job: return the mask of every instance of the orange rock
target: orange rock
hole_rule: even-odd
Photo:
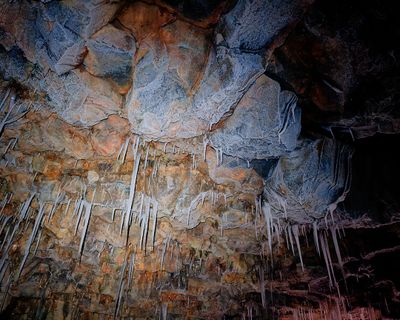
[[[253,193],[257,195],[261,193],[264,185],[263,179],[256,173],[254,169],[249,168],[245,168],[241,166],[237,165],[226,164],[225,162],[221,165],[218,166],[216,163],[216,156],[215,151],[208,147],[206,157],[210,176],[212,180],[219,184],[227,185],[233,187],[237,190],[239,190],[244,193]],[[233,163],[234,159],[230,156],[228,161],[232,160]],[[224,160],[228,158],[227,156],[224,156]]]
[[[102,272],[106,274],[111,273],[112,271],[112,269],[108,263],[104,262],[101,267]]]
[[[125,135],[129,132],[129,126],[128,121],[124,119],[117,116],[110,116],[109,118],[101,122],[93,128],[93,133],[91,136],[91,142],[96,153],[102,156],[117,156],[119,150],[125,139]]]
[[[46,166],[43,173],[48,179],[53,180],[58,180],[59,178],[62,174],[62,169],[60,165],[55,163],[50,163],[46,165]]]
[[[225,273],[222,277],[221,281],[224,283],[231,284],[241,284],[245,283],[247,279],[246,278],[244,275],[236,272],[228,272],[230,273]]]
[[[157,34],[162,26],[167,24],[175,19],[174,15],[163,9],[157,6],[149,4],[142,2],[135,2],[129,6],[117,17],[121,24],[133,33],[137,41],[141,41],[147,37],[151,34]]]

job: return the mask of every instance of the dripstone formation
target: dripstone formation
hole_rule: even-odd
[[[372,1],[360,2],[307,0],[163,1],[84,0],[0,1],[0,318],[11,319],[400,319],[400,207],[398,154],[400,125],[399,96],[400,27],[391,5]]]

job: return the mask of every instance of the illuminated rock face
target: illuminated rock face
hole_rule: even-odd
[[[395,186],[400,177],[393,146],[399,143],[397,135],[366,138],[376,134],[399,133],[398,100],[398,50],[385,39],[373,36],[371,42],[364,38],[364,30],[389,30],[398,37],[389,9],[368,2],[349,11],[345,0],[332,6],[322,1],[247,0],[214,2],[206,1],[52,1],[2,1],[0,8],[0,315],[7,319],[115,319],[305,319],[323,316],[327,319],[400,317],[398,298],[399,204]],[[378,11],[376,16],[364,13]]]

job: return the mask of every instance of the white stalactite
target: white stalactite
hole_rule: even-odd
[[[25,248],[24,256],[20,264],[20,265],[19,269],[15,277],[15,281],[18,281],[20,275],[22,271],[28,256],[29,255],[31,246],[36,236],[43,219],[45,212],[45,205],[44,203],[40,203],[40,207],[32,231]]]
[[[295,240],[298,251],[299,256],[301,265],[302,271],[304,271],[304,266],[302,256],[301,248],[299,238],[299,230],[298,225],[293,225],[292,228],[293,235]]]
[[[129,225],[129,224],[132,208],[133,203],[135,194],[136,184],[139,167],[141,155],[140,153],[137,153],[137,149],[139,137],[138,137],[135,143],[136,143],[136,147],[134,148],[135,152],[135,160],[134,164],[133,171],[131,178],[130,190],[129,197],[126,202],[125,226],[128,231]]]
[[[154,199],[152,199],[153,207],[153,220],[152,237],[152,250],[154,251],[155,238],[156,232],[157,222],[158,204],[158,202]]]

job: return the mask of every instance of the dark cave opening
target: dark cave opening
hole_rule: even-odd
[[[375,136],[358,140],[353,144],[354,148],[354,152],[352,162],[352,182],[348,196],[344,204],[345,210],[355,217],[359,217],[365,214],[383,223],[388,222],[400,211],[400,188],[398,184],[400,180],[400,154],[397,149],[400,144],[400,135],[390,135],[376,134]]]

